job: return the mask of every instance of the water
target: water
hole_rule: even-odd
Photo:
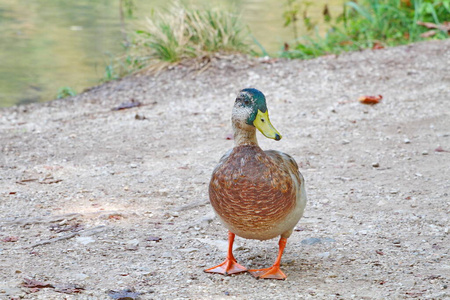
[[[41,102],[55,99],[60,88],[69,87],[79,93],[88,87],[98,84],[100,79],[104,77],[105,69],[114,56],[123,52],[119,10],[119,0],[79,0],[75,1],[55,0],[1,0],[0,5],[0,107],[33,102]],[[220,1],[192,0],[194,4],[206,5],[212,2],[227,7],[235,6],[241,13],[244,21],[249,27],[255,37],[269,53],[274,54],[281,49],[282,45],[293,40],[292,28],[283,28],[284,19],[282,17],[286,1],[270,0],[224,0]],[[134,0],[136,7],[133,19],[126,19],[128,28],[133,28],[153,10],[165,9],[170,1],[158,0],[152,1]],[[311,1],[312,5],[308,9],[308,15],[319,23],[323,21],[322,14],[324,4],[327,3],[332,15],[336,17],[342,8],[342,0],[332,1]],[[305,29],[300,25],[298,34],[306,34]]]

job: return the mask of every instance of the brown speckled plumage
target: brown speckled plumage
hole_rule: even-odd
[[[226,275],[240,273],[247,271],[257,278],[276,279],[285,279],[286,275],[280,269],[281,258],[288,239],[292,233],[295,226],[302,216],[307,201],[303,178],[294,159],[287,154],[275,150],[264,151],[259,147],[256,137],[256,127],[264,136],[279,141],[282,135],[272,126],[269,117],[265,97],[261,92],[252,88],[241,90],[233,106],[232,119],[235,147],[224,155],[213,172],[209,187],[210,201],[216,214],[229,231],[229,239],[227,257],[223,263],[205,270],[208,273],[216,273]],[[233,246],[235,235],[245,238],[265,240],[280,236],[278,256],[271,268],[248,270],[237,262],[233,254]]]
[[[209,188],[209,193],[211,204],[224,223],[240,232],[257,231],[263,235],[289,215],[296,205],[296,196],[298,189],[292,178],[301,184],[301,177],[296,163],[289,155],[276,151],[263,151],[258,145],[242,145],[234,148],[231,153],[225,155],[213,173]]]

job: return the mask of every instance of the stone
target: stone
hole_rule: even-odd
[[[90,236],[79,236],[75,238],[76,242],[84,245],[88,245],[87,244],[95,242],[95,239]]]
[[[308,238],[303,240],[302,239],[301,244],[308,245],[313,245],[319,243],[321,243],[321,240],[318,238]]]

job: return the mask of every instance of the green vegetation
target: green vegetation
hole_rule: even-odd
[[[63,87],[59,88],[57,95],[57,99],[60,99],[76,95],[76,91],[71,88],[66,86],[67,87]]]
[[[297,40],[295,45],[281,53],[281,57],[298,58],[304,59],[329,54],[338,54],[345,51],[359,50],[365,48],[379,48],[410,43],[424,40],[428,38],[443,39],[448,37],[448,25],[442,26],[450,14],[450,2],[443,0],[362,0],[346,2],[343,14],[337,18],[325,36],[321,37],[317,32],[311,37],[303,37]],[[303,20],[306,28],[311,28],[311,22],[306,16],[306,9]],[[325,7],[324,12],[325,21],[331,21],[331,17]],[[288,0],[292,8],[293,0]],[[301,13],[298,9],[295,14]]]
[[[285,0],[284,27],[292,27],[295,39],[293,43],[284,45],[284,50],[278,55],[284,57],[306,59],[328,54],[334,54],[367,48],[379,48],[410,43],[427,39],[442,39],[448,37],[448,23],[446,19],[450,14],[450,2],[443,0],[364,0],[347,2],[341,15],[333,19],[326,5],[323,10],[323,18],[329,29],[324,37],[319,34],[316,25],[308,15],[307,11],[312,2],[296,0]],[[221,9],[201,9],[182,5],[177,3],[164,13],[152,12],[145,25],[124,38],[125,56],[112,60],[105,70],[104,80],[112,80],[143,69],[159,70],[186,59],[204,58],[219,52],[237,52],[258,55],[251,48],[251,39],[264,55],[268,55],[265,50],[243,24],[237,14]],[[133,0],[121,0],[121,19],[123,31],[125,27],[124,15],[132,16]],[[299,38],[297,28],[300,21],[310,34]]]
[[[127,48],[125,56],[107,66],[104,79],[111,79],[146,68],[160,69],[185,59],[210,56],[214,53],[221,52],[231,53],[235,52],[250,53],[250,34],[248,30],[243,24],[237,14],[221,9],[201,9],[175,4],[165,13],[154,13],[147,19],[145,28],[135,31],[133,35],[133,39]]]

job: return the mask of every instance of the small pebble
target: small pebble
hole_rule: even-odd
[[[404,142],[405,144],[409,144],[412,142],[410,140],[406,138],[405,140],[404,138]]]
[[[374,162],[373,164],[372,162],[372,167],[377,168],[379,167],[379,163],[378,162]]]
[[[135,117],[136,120],[144,120],[147,118],[145,116],[140,114],[136,114]]]
[[[323,258],[328,258],[330,256],[330,252],[325,252],[317,254],[318,257]]]
[[[429,154],[428,151],[426,151],[426,150],[422,152],[422,155],[428,155]]]
[[[301,241],[301,244],[309,245],[313,245],[317,243],[321,243],[321,240],[318,238],[307,238],[309,239],[305,239]]]
[[[95,242],[95,239],[89,236],[79,236],[75,238],[76,242],[81,244],[86,245],[90,243]]]

